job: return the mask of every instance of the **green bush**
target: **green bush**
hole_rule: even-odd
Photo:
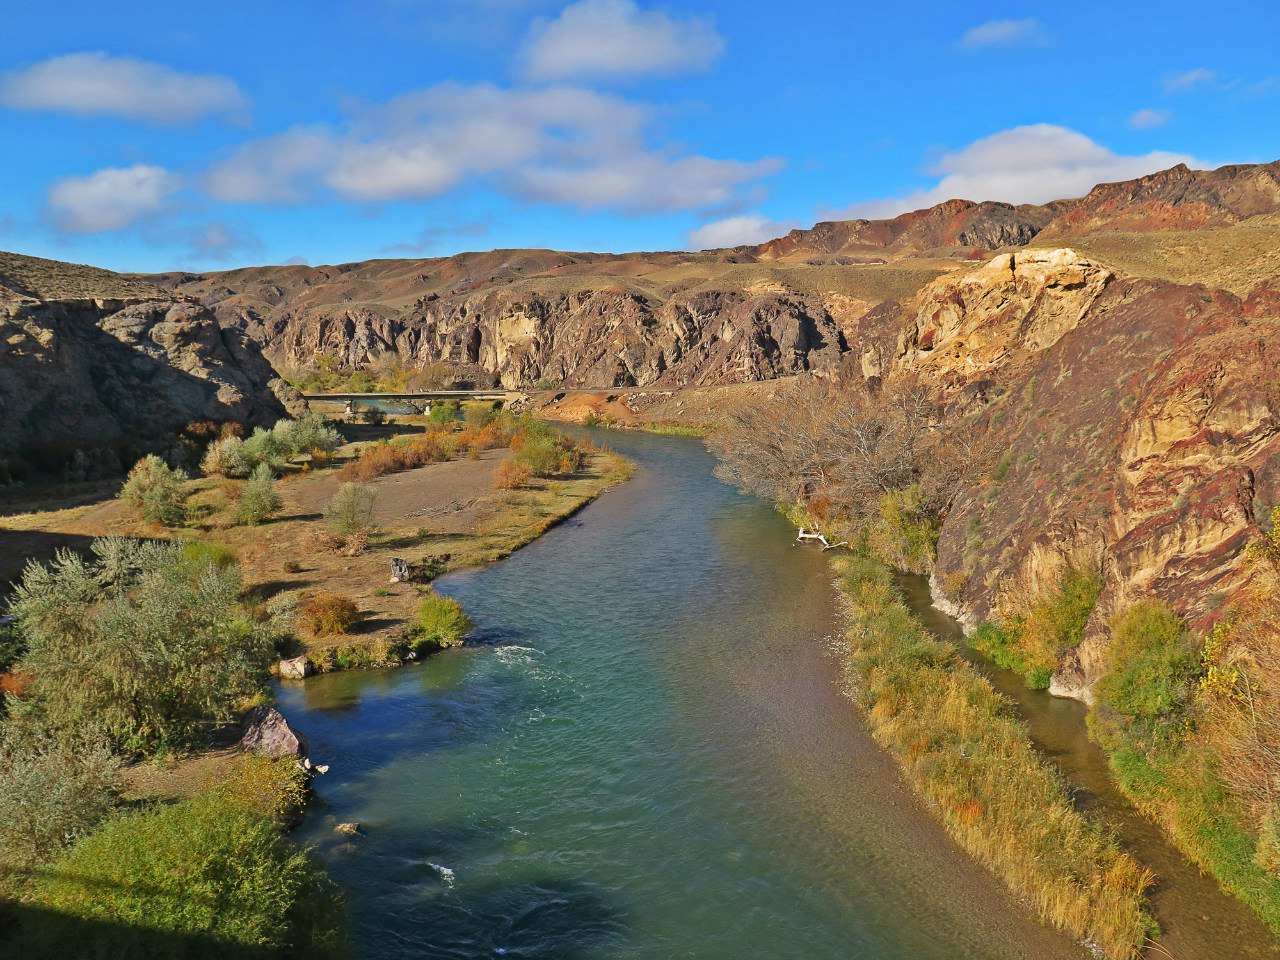
[[[199,958],[298,956],[332,957],[338,955],[338,901],[330,883],[308,853],[293,846],[270,817],[230,791],[216,789],[177,803],[117,814],[94,833],[82,840],[36,884],[30,902],[32,913],[17,932],[17,954],[35,959],[72,957],[81,960]]]
[[[1105,740],[1111,740],[1113,749],[1125,743],[1149,752],[1167,749],[1183,738],[1189,723],[1201,663],[1198,647],[1186,631],[1178,615],[1163,602],[1150,601],[1134,604],[1113,620],[1108,669],[1095,687],[1097,717],[1095,724]]]
[[[433,405],[428,416],[429,422],[435,425],[449,425],[454,423],[458,417],[459,405],[454,401],[446,401],[446,402]]]
[[[283,506],[283,500],[274,488],[274,479],[270,467],[263,462],[256,467],[243,489],[237,502],[235,514],[235,523],[243,525],[256,525],[265,521],[279,512]]]
[[[17,662],[26,651],[26,643],[21,631],[16,623],[0,623],[0,674],[6,673]]]
[[[262,464],[266,464],[275,472],[279,470],[288,455],[288,451],[283,445],[273,430],[260,427],[255,429],[251,436],[243,442],[243,454],[251,470]]]
[[[149,455],[137,463],[129,473],[120,495],[124,503],[132,508],[144,519],[152,523],[165,526],[177,526],[184,523],[187,474],[183,470],[170,468],[162,459],[154,455]]]
[[[97,825],[112,810],[120,783],[121,762],[104,743],[88,741],[62,743],[37,731],[20,737],[13,728],[0,744],[0,871],[26,872],[54,860],[62,850]]]
[[[1022,673],[1029,688],[1046,689],[1065,652],[1078,646],[1101,591],[1101,581],[1097,573],[1068,566],[1062,572],[1057,583],[1043,592],[1023,609],[1002,614],[998,621],[975,632],[972,642],[974,647],[990,656],[999,666]]]
[[[368,536],[375,524],[376,490],[361,483],[348,482],[343,484],[327,504],[324,510],[327,529],[337,539],[346,541],[356,537]]]
[[[210,444],[201,462],[201,469],[208,476],[218,476],[234,479],[246,478],[253,469],[246,452],[244,439],[236,436],[228,436]]]
[[[295,420],[282,420],[277,422],[271,430],[280,450],[289,458],[295,458],[309,454],[327,454],[335,450],[343,442],[338,430],[329,424],[324,415],[314,411],[308,411]]]
[[[559,473],[562,454],[561,446],[553,436],[540,436],[527,439],[515,457],[515,462],[527,466],[535,476],[544,477],[554,476]]]
[[[233,718],[242,699],[261,692],[273,651],[272,625],[252,619],[239,602],[241,583],[238,567],[194,556],[188,544],[107,538],[92,542],[90,559],[64,549],[49,565],[30,563],[14,592],[12,607],[29,646],[18,667],[34,677],[27,693],[31,708],[65,743],[82,736],[100,736],[127,752],[151,752],[163,747],[182,747],[202,741],[212,727]]]
[[[464,637],[473,627],[473,622],[459,603],[453,598],[441,595],[430,589],[418,604],[411,632],[417,646],[442,648],[460,645]]]

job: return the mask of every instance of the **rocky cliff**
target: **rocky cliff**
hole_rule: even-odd
[[[255,344],[222,327],[205,307],[104,271],[0,253],[0,456],[6,476],[28,471],[72,477],[118,473],[143,451],[175,455],[185,430],[198,423],[267,423],[286,414],[286,406],[300,404],[295,392],[280,380]]]
[[[171,274],[143,279],[198,300],[213,310],[223,326],[256,341],[279,368],[299,372],[322,362],[352,371],[393,365],[422,368],[443,362],[463,379],[525,388],[543,380],[576,387],[715,385],[832,369],[849,343],[850,325],[880,304],[901,303],[937,276],[997,252],[1060,237],[1095,237],[1176,229],[1191,231],[1234,224],[1280,208],[1280,162],[1196,172],[1181,166],[1127,183],[1099,185],[1085,197],[1037,206],[953,200],[891,219],[828,222],[758,246],[697,253],[592,254],[534,250],[500,250],[424,260],[385,260],[330,266],[262,267],[207,274]],[[1168,261],[1155,249],[1152,262]]]
[[[1050,586],[1067,563],[1100,569],[1105,587],[1082,646],[1053,680],[1055,692],[1083,696],[1103,668],[1109,617],[1133,601],[1152,596],[1168,601],[1197,628],[1210,624],[1243,585],[1241,551],[1269,507],[1280,498],[1280,295],[1269,285],[1242,299],[1222,290],[1123,276],[1066,249],[1003,254],[972,272],[940,278],[907,303],[867,315],[857,367],[865,375],[918,375],[938,389],[955,420],[967,419],[998,442],[985,476],[961,495],[942,526],[935,581],[963,618],[972,623],[1005,602]]]

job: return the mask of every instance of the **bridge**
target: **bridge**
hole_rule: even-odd
[[[379,403],[399,404],[412,407],[422,412],[429,412],[433,403],[452,401],[476,401],[489,402],[500,401],[507,405],[517,400],[526,401],[529,397],[523,391],[498,389],[485,390],[430,390],[394,393],[326,393],[302,394],[308,402],[326,402],[344,405],[349,412],[359,409],[361,405],[373,406]]]

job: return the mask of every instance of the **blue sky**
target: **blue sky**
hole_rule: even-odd
[[[828,3],[608,0],[398,0],[188,3],[129,2],[10,4],[0,76],[0,248],[126,270],[210,269],[298,260],[315,264],[512,246],[617,251],[692,248],[758,241],[822,219],[891,215],[955,196],[1029,203],[1080,194],[1096,181],[1128,178],[1182,161],[1201,167],[1280,159],[1280,4],[1202,4]]]

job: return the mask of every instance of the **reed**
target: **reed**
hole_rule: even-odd
[[[1000,878],[1014,895],[1030,905],[1040,919],[1118,960],[1136,958],[1157,929],[1144,899],[1154,874],[1121,851],[1111,836],[1075,809],[1061,776],[1037,753],[1008,701],[958,655],[954,647],[929,633],[907,608],[886,565],[864,557],[842,556],[832,562],[845,603],[848,627],[844,647],[846,693],[866,709],[872,736],[898,759],[909,781],[957,843]]]

